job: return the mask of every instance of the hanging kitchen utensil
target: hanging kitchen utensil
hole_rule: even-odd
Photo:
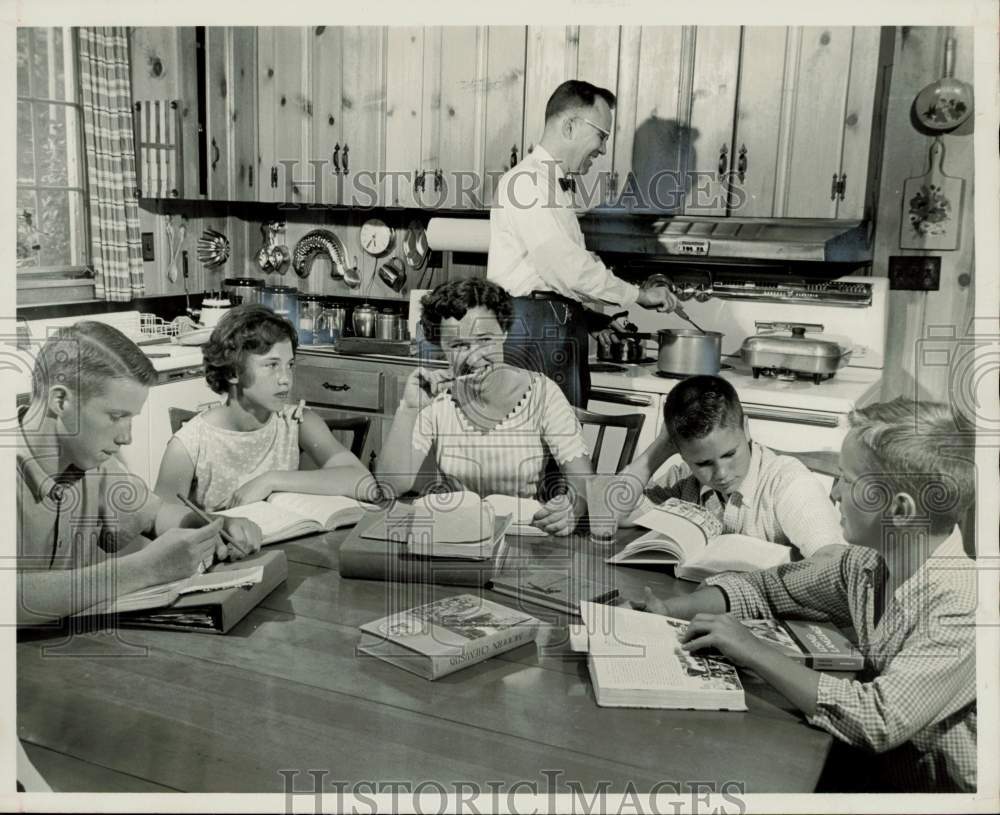
[[[317,254],[324,254],[329,258],[332,265],[331,276],[335,279],[344,279],[344,271],[347,267],[346,256],[346,249],[340,238],[330,230],[322,229],[317,229],[306,233],[295,246],[292,264],[294,271],[301,277],[308,277],[312,264]]]
[[[927,173],[907,179],[903,188],[903,213],[901,221],[900,247],[904,249],[953,250],[958,247],[961,223],[961,210],[964,192],[964,179],[946,175],[943,168],[945,148],[942,138],[934,138],[929,153],[929,167]]]
[[[176,282],[179,276],[177,265],[177,260],[184,246],[186,238],[186,219],[180,216],[180,223],[175,232],[173,224],[173,217],[169,216],[167,220],[165,231],[167,240],[168,256],[168,263],[167,274],[168,280],[172,283]]]
[[[206,229],[197,242],[197,252],[199,261],[209,268],[215,268],[224,264],[230,256],[230,245],[227,237],[223,234],[212,229]]]
[[[407,280],[406,269],[402,261],[397,258],[393,258],[380,266],[378,272],[379,279],[386,285],[397,293],[401,291],[405,285]]]
[[[291,259],[291,254],[286,246],[277,242],[277,235],[285,231],[285,223],[278,221],[272,221],[261,224],[261,231],[264,241],[256,256],[256,260],[262,271],[284,274]]]
[[[955,47],[955,38],[948,35],[945,46],[944,77],[926,86],[917,96],[914,103],[914,113],[920,124],[933,131],[944,132],[954,130],[965,122],[972,113],[973,95],[971,87],[966,83],[953,78]]]

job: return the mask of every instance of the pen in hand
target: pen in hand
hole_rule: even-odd
[[[186,497],[179,493],[175,496],[183,505],[193,512],[207,524],[212,523],[212,518],[208,516],[206,512],[200,508]],[[214,554],[205,559],[199,566],[198,574],[205,572],[212,565],[214,558]],[[220,535],[227,545],[235,546],[238,549],[232,536],[222,528]]]

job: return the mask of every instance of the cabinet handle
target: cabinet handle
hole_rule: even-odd
[[[212,138],[211,142],[211,146],[213,153],[213,157],[211,163],[211,167],[214,172],[220,158],[221,154],[215,138]]]
[[[830,196],[830,201],[836,200],[838,189],[838,176],[835,172],[832,177]]]
[[[413,191],[425,191],[425,172],[417,170],[415,170],[413,177]]]
[[[838,183],[838,196],[841,201],[845,200],[846,186],[846,181],[847,177],[846,174],[842,174]]]
[[[512,168],[516,165],[518,161],[517,152],[517,146],[513,145],[511,149],[510,158],[510,168]]]
[[[744,182],[746,173],[748,168],[748,152],[745,145],[741,145],[739,152],[739,156],[737,166],[738,178],[741,184]]]
[[[443,185],[443,171],[439,168],[434,171],[434,191],[436,192],[440,190]]]
[[[248,187],[252,189],[254,184],[254,168],[252,164],[249,166],[248,179]]]
[[[327,390],[337,392],[350,390],[350,385],[345,383],[341,385],[333,385],[328,382],[322,382],[322,387]]]
[[[340,173],[340,160],[339,156],[341,147],[340,148],[339,141],[335,146],[332,154],[333,172],[335,175]]]
[[[342,157],[342,162],[343,174],[347,175],[349,171],[349,165],[348,161],[349,147],[347,143],[343,146]]]
[[[618,179],[618,175],[617,171],[611,171],[609,178],[608,194],[605,203],[609,204],[613,204],[616,197],[617,197]]]
[[[718,166],[718,175],[722,176],[725,172],[728,165],[728,144],[723,144],[720,150]]]
[[[277,188],[278,182],[278,174],[276,166],[272,166],[271,171],[271,188]]]

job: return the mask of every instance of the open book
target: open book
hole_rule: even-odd
[[[270,495],[267,499],[221,511],[215,514],[230,517],[242,517],[251,520],[261,528],[264,544],[274,543],[309,534],[324,532],[355,524],[364,516],[365,512],[377,510],[376,506],[345,497],[291,492],[277,492]]]
[[[509,515],[511,519],[511,525],[507,531],[509,535],[524,536],[547,537],[548,533],[535,526],[531,522],[535,514],[541,510],[542,504],[535,499],[497,494],[487,496],[484,500],[492,505],[497,515]]]
[[[652,530],[628,544],[618,553],[607,559],[609,563],[625,565],[675,565],[675,577],[697,582],[722,571],[751,571],[773,567],[789,560],[791,551],[788,547],[740,534],[721,534],[723,527],[719,520],[697,505],[671,498],[637,518],[635,524]]]
[[[744,692],[736,667],[728,662],[701,656],[682,650],[680,639],[687,625],[685,621],[617,606],[580,602],[580,614],[584,621],[570,637],[573,649],[587,651],[589,669],[597,703],[601,706],[714,710],[747,710]]]

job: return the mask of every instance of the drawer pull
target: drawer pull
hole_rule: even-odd
[[[348,384],[337,385],[333,385],[328,382],[323,382],[322,387],[330,391],[347,391],[352,387]]]

